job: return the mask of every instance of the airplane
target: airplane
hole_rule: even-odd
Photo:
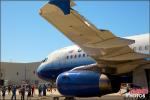
[[[37,69],[37,75],[42,79],[47,81],[56,82],[56,86],[59,92],[63,95],[67,97],[82,97],[101,96],[109,93],[113,93],[119,91],[121,83],[132,83],[132,71],[137,68],[143,66],[150,66],[150,54],[149,35],[145,34],[127,37],[121,38],[114,35],[111,31],[102,29],[98,29],[81,15],[71,7],[75,5],[74,1],[66,0],[51,0],[40,9],[40,15],[59,30],[75,44],[71,46],[60,49],[53,52],[44,59],[41,64]]]

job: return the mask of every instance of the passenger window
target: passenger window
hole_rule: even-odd
[[[145,48],[145,50],[148,50],[148,45],[146,45]]]
[[[72,59],[73,57],[71,54],[70,58]]]
[[[136,47],[133,47],[133,50],[136,51]]]
[[[69,56],[67,56],[67,59],[69,59]]]
[[[73,57],[76,58],[76,55]]]
[[[142,49],[141,45],[139,48],[140,52]]]
[[[83,54],[83,57],[85,57],[85,54]]]
[[[78,56],[80,59],[81,55],[81,54],[79,54]]]

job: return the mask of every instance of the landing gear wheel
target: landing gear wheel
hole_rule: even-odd
[[[73,97],[65,97],[65,99],[63,100],[77,100]]]
[[[54,97],[53,100],[59,100],[59,97]]]

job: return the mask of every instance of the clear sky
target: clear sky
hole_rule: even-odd
[[[48,54],[57,49],[74,44],[68,39],[60,32],[51,25],[39,15],[39,9],[48,1],[2,1],[1,4],[1,61],[11,61],[28,62],[39,61],[45,58]],[[74,7],[78,12],[84,16],[99,28],[111,30],[114,34],[121,37],[135,35],[145,33],[149,33],[149,9],[149,5],[148,1],[112,1],[94,1],[90,0],[92,1],[76,1],[76,6]]]

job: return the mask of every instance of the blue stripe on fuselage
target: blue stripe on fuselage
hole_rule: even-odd
[[[42,66],[38,68],[37,71],[38,76],[43,79],[48,81],[51,80],[55,80],[59,74],[64,73],[62,72],[68,71],[76,67],[87,65],[96,63],[97,62],[92,59],[87,57],[86,59],[81,59],[83,58],[74,60],[70,61],[72,60],[67,60],[67,61],[62,63],[58,61],[55,61],[52,63],[40,65]]]

